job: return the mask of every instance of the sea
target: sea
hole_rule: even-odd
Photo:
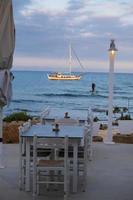
[[[40,116],[41,112],[48,107],[50,111],[49,117],[63,117],[65,112],[68,112],[70,116],[75,117],[82,119],[86,119],[87,115],[88,109],[92,109],[94,117],[97,116],[100,120],[105,121],[107,120],[106,112],[108,108],[108,86],[109,88],[108,80],[109,78],[108,73],[96,73],[88,72],[83,74],[81,80],[75,81],[64,81],[60,80],[56,81],[48,80],[47,75],[50,72],[42,71],[14,71],[13,89],[13,95],[11,103],[8,106],[4,107],[4,117],[12,113],[22,111],[26,112],[32,116]],[[130,114],[133,115],[133,74],[115,73],[114,76],[114,89],[113,106],[128,107]],[[91,92],[91,86],[94,82],[96,86],[96,92],[94,93]]]

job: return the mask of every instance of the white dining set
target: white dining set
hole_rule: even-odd
[[[28,192],[31,191],[34,199],[35,199],[40,195],[42,190],[46,190],[46,192],[52,189],[63,190],[63,195],[65,200],[67,200],[69,195],[72,193],[76,193],[78,189],[78,185],[81,184],[82,188],[82,191],[85,191],[87,178],[87,169],[88,161],[92,156],[92,136],[91,123],[86,122],[86,123],[81,125],[78,120],[70,119],[65,119],[63,118],[59,120],[55,119],[54,123],[49,123],[32,125],[30,120],[24,123],[23,126],[19,127],[19,140],[20,153],[19,159],[20,163],[19,172],[19,183],[20,189],[24,190]],[[70,184],[72,189],[70,191]]]

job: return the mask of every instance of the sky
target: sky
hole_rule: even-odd
[[[68,71],[68,49],[70,41],[72,46],[85,69],[85,71],[96,72],[109,72],[109,64],[108,51],[111,39],[115,39],[115,43],[118,50],[115,61],[115,72],[122,72],[133,73],[133,0],[57,0],[13,0],[14,18],[16,29],[16,43],[13,67],[14,70],[28,70],[63,71]],[[83,71],[73,55],[72,67],[73,71]]]

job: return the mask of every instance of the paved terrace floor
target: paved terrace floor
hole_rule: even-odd
[[[77,194],[70,195],[70,200],[129,200],[133,200],[133,145],[128,144],[128,145],[124,144],[106,145],[102,143],[95,143],[93,149],[93,161],[89,162],[88,171],[88,180],[86,192],[81,192],[79,189]],[[18,145],[8,144],[4,146],[5,163],[6,169],[0,169],[0,200],[32,200],[32,194],[21,191],[19,191],[18,186]],[[44,199],[47,200],[62,200],[63,196],[54,195],[43,196],[38,198],[40,200]]]

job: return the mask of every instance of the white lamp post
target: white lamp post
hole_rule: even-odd
[[[105,141],[106,144],[114,144],[114,142],[112,140],[112,123],[113,119],[112,121],[113,113],[113,91],[114,75],[114,64],[116,52],[117,50],[115,46],[114,40],[112,39],[110,44],[109,53],[109,96],[108,105],[109,103],[108,108],[108,130],[107,137]]]

